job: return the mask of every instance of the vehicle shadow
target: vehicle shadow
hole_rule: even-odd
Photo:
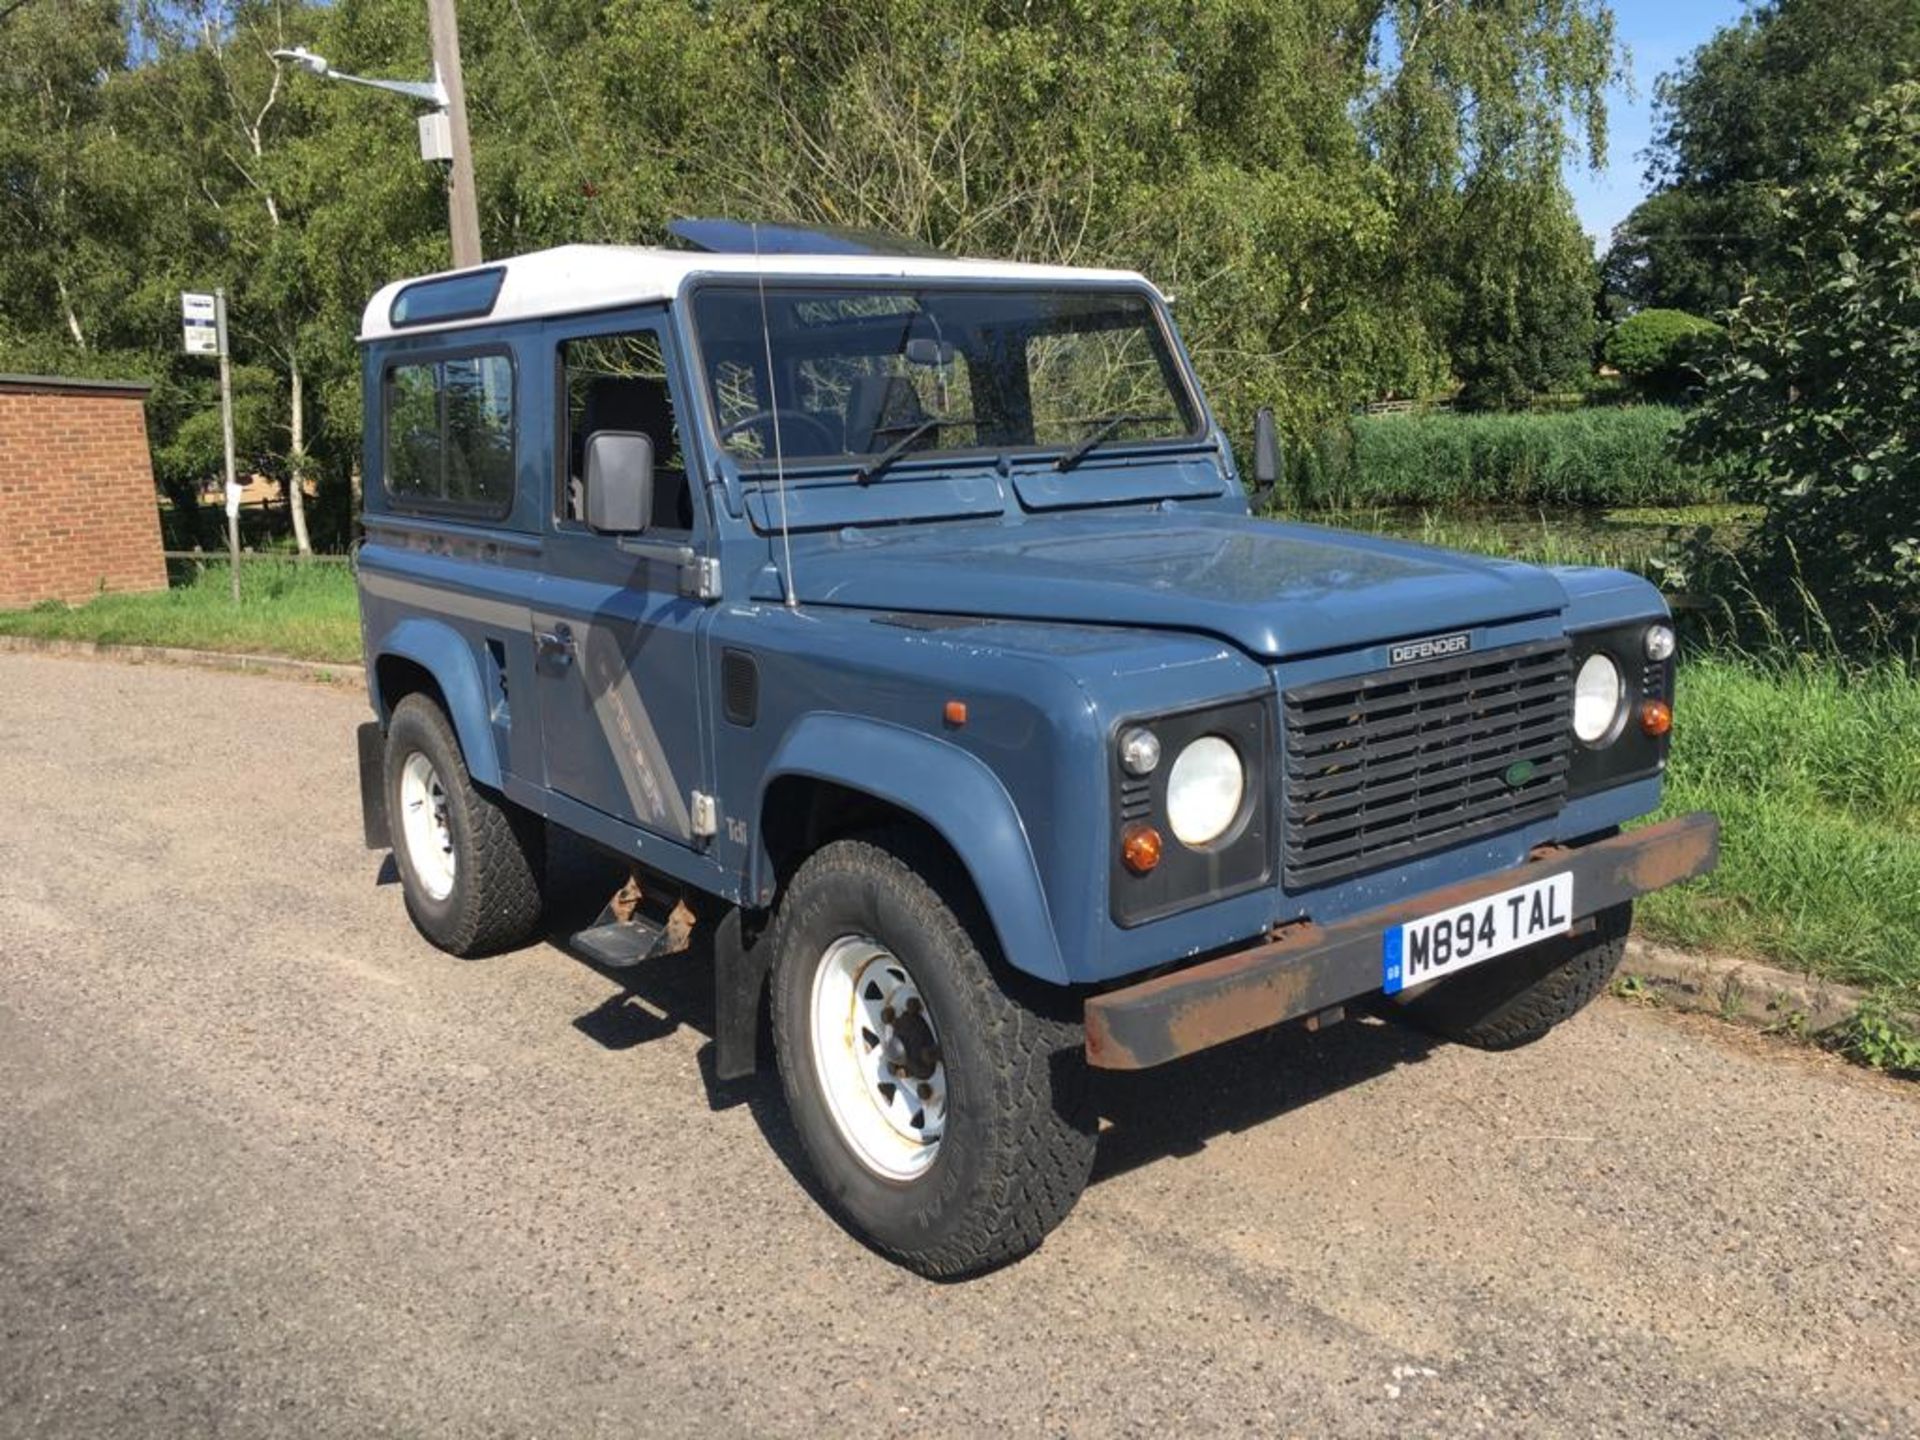
[[[1091,1182],[1095,1185],[1158,1161],[1197,1155],[1216,1137],[1250,1130],[1334,1094],[1428,1057],[1438,1041],[1409,1028],[1361,1017],[1316,1033],[1297,1025],[1281,1026],[1145,1072],[1095,1072],[1091,1096],[1103,1129]],[[597,966],[567,947],[567,937],[594,918],[595,906],[583,916],[557,910],[548,942],[619,988],[572,1024],[607,1052],[621,1052],[660,1039],[686,1026],[704,1038],[696,1057],[710,1109],[718,1111],[746,1104],[780,1158],[803,1184],[811,1184],[772,1066],[739,1080],[723,1081],[715,1074],[715,998],[711,950],[699,940],[686,952],[618,970]]]
[[[1423,1062],[1440,1041],[1408,1027],[1359,1017],[1314,1033],[1298,1023],[1261,1032],[1147,1071],[1097,1073],[1094,1078],[1096,1108],[1105,1123],[1090,1184],[1097,1184],[1152,1162],[1200,1153],[1213,1138],[1254,1128],[1341,1091],[1407,1065]]]
[[[1151,1163],[1198,1154],[1216,1137],[1250,1130],[1351,1087],[1427,1058],[1439,1042],[1411,1028],[1360,1017],[1314,1033],[1298,1023],[1259,1033],[1144,1072],[1095,1072],[1091,1078],[1093,1107],[1103,1127],[1091,1182],[1096,1185]],[[743,1079],[724,1081],[716,1076],[714,964],[709,937],[699,933],[687,951],[619,970],[598,965],[569,946],[569,936],[592,923],[624,874],[618,859],[560,831],[551,839],[547,943],[618,987],[572,1025],[608,1052],[623,1052],[689,1028],[704,1038],[696,1057],[711,1110],[747,1105],[776,1153],[802,1184],[813,1186],[771,1064]]]

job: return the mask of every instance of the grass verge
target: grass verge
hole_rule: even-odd
[[[242,600],[236,606],[230,598],[229,571],[224,563],[186,563],[174,586],[165,592],[103,595],[77,607],[51,602],[26,610],[0,611],[0,634],[54,639],[282,655],[305,660],[357,663],[362,652],[354,578],[345,565],[253,560],[242,562]]]
[[[1649,897],[1639,911],[1649,932],[1680,945],[1755,956],[1842,982],[1876,987],[1909,1004],[1920,999],[1920,675],[1897,662],[1853,670],[1833,660],[1756,658],[1711,654],[1691,657],[1682,665],[1666,805],[1668,813],[1710,808],[1722,817],[1723,843],[1720,869],[1701,883]]]

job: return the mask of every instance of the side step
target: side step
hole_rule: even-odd
[[[621,969],[636,966],[660,949],[667,932],[666,925],[641,916],[632,919],[599,924],[574,934],[569,943],[572,948],[593,963],[606,968]]]
[[[596,965],[613,969],[631,968],[651,957],[682,953],[688,949],[698,917],[684,899],[677,900],[661,915],[669,897],[651,898],[646,895],[636,873],[604,907],[593,925],[571,936],[570,947]]]

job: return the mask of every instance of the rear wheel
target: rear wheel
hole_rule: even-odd
[[[1632,918],[1631,902],[1597,913],[1592,928],[1580,934],[1558,938],[1483,964],[1437,985],[1388,1012],[1419,1027],[1456,1042],[1491,1050],[1511,1049],[1533,1042],[1585,1007],[1605,987],[1621,961]]]
[[[537,818],[473,784],[448,717],[429,696],[409,694],[395,707],[388,731],[384,777],[391,838],[409,913],[422,933],[439,948],[464,956],[497,951],[525,942],[535,931],[542,915],[543,827]]]
[[[780,1073],[797,1130],[826,1202],[853,1230],[886,1254],[925,1275],[947,1277],[974,1273],[1026,1254],[1066,1215],[1084,1187],[1094,1156],[1095,1130],[1087,1110],[1083,1031],[1064,996],[1011,975],[988,960],[992,941],[944,896],[957,894],[939,859],[908,837],[835,841],[807,860],[789,884],[774,923],[773,1025]]]

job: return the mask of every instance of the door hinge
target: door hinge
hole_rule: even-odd
[[[715,796],[696,790],[691,793],[691,827],[695,838],[710,839],[717,833],[718,825],[717,803]]]
[[[680,588],[683,596],[703,600],[716,600],[721,598],[721,574],[718,559],[706,556],[695,556],[683,562],[680,573]]]

